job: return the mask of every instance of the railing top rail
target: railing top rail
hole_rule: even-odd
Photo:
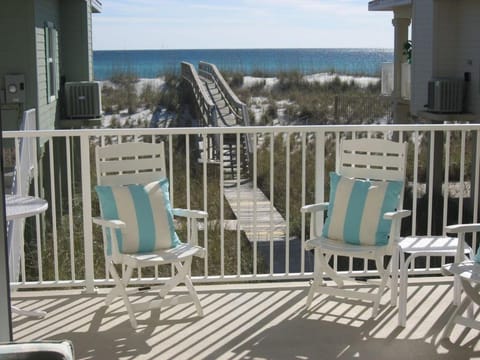
[[[373,124],[371,125],[306,125],[284,126],[235,126],[226,128],[200,127],[176,128],[136,128],[114,129],[96,129],[46,130],[24,131],[3,131],[3,138],[28,137],[57,137],[80,136],[84,135],[89,136],[117,136],[140,135],[144,134],[155,135],[213,133],[211,134],[234,133],[238,132],[245,133],[275,133],[282,132],[291,133],[306,132],[310,133],[317,132],[378,132],[401,131],[480,131],[480,124],[440,124],[436,125],[428,124],[417,124],[379,125]]]
[[[203,85],[194,66],[190,63],[186,62],[181,63],[182,67],[182,73],[183,77],[194,82],[194,86],[198,88],[202,96],[204,101],[209,107],[213,107],[215,106],[213,102],[207,93],[207,92]],[[183,70],[187,70],[188,68],[188,74],[183,74]],[[192,78],[187,77],[186,75],[190,76]]]
[[[221,85],[233,102],[235,102],[238,107],[240,107],[245,104],[240,100],[227,83],[215,64],[209,63],[200,60],[199,64],[199,68],[202,69],[202,67],[209,67],[211,68],[211,72],[215,77]]]

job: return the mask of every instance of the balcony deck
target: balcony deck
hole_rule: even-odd
[[[14,304],[28,310],[41,309],[48,311],[47,317],[40,320],[13,315],[14,340],[19,341],[46,339],[70,339],[74,343],[77,359],[351,359],[468,359],[480,356],[479,334],[475,331],[466,332],[461,326],[456,326],[450,342],[438,338],[453,309],[451,304],[452,288],[451,278],[442,277],[412,278],[409,285],[407,328],[397,327],[398,308],[389,306],[389,291],[384,295],[379,315],[374,320],[370,319],[371,307],[366,303],[355,301],[340,302],[335,297],[317,296],[309,312],[304,309],[308,281],[266,283],[197,285],[197,289],[204,309],[204,317],[198,318],[193,307],[186,304],[164,309],[158,321],[159,312],[155,313],[153,318],[147,313],[141,315],[138,330],[132,329],[121,301],[117,300],[108,310],[104,306],[105,288],[92,296],[76,290],[67,291],[17,292],[13,294]],[[368,291],[368,287],[363,287],[362,291]]]
[[[47,181],[38,172],[38,164],[34,164],[34,194],[47,200],[50,208],[43,216],[29,219],[24,261],[20,261],[18,281],[13,286],[19,290],[13,294],[14,304],[26,310],[41,309],[49,313],[41,320],[13,315],[14,339],[18,341],[57,339],[69,339],[73,341],[78,359],[344,359],[467,359],[480,356],[479,332],[455,328],[450,341],[440,341],[439,337],[453,309],[451,280],[440,276],[409,279],[408,319],[406,329],[398,327],[398,309],[389,305],[389,292],[384,296],[379,315],[372,321],[370,304],[350,301],[342,303],[331,297],[316,297],[310,312],[303,309],[313,266],[303,246],[310,220],[300,213],[301,205],[325,201],[329,188],[324,176],[334,169],[338,140],[344,138],[380,137],[388,139],[394,135],[407,142],[412,156],[407,174],[408,190],[405,205],[413,212],[404,229],[404,234],[441,234],[446,224],[478,222],[480,184],[478,174],[480,163],[471,157],[471,153],[480,153],[480,128],[478,124],[456,124],[428,125],[392,125],[207,128],[67,130],[24,132],[5,132],[3,136],[16,145],[10,151],[14,159],[20,159],[20,145],[32,143],[33,159],[40,158],[35,151],[42,146],[56,150],[44,153],[42,160],[46,173],[57,174],[55,164],[65,163],[65,174]],[[92,226],[91,217],[98,215],[98,205],[91,192],[96,183],[91,175],[95,165],[91,163],[95,145],[119,141],[164,141],[167,150],[172,198],[175,207],[208,210],[210,225],[201,231],[199,243],[207,247],[207,257],[193,270],[199,293],[206,315],[198,319],[192,306],[182,305],[164,310],[160,319],[151,319],[148,313],[141,316],[139,330],[132,330],[122,303],[118,301],[107,310],[104,306],[105,288],[93,294],[94,287],[112,284],[102,268],[104,263],[101,230]],[[257,242],[245,245],[241,228],[226,226],[236,219],[227,210],[223,161],[210,163],[207,156],[214,151],[203,151],[198,158],[191,159],[191,140],[200,135],[204,144],[230,136],[248,135],[252,137],[252,183],[256,189],[267,187],[273,205],[281,209],[286,222],[285,246],[279,250],[273,240],[260,245],[264,228],[258,222],[262,212],[259,202],[253,201],[252,222]],[[410,275],[437,275],[440,266],[452,259],[441,258],[413,263]],[[336,257],[338,270],[370,277],[377,274],[366,264]],[[164,271],[139,277],[139,284],[163,283]],[[270,220],[269,241],[275,233],[274,221]],[[471,246],[477,249],[479,238],[472,236]],[[437,145],[443,149],[444,156],[435,153]],[[235,188],[241,191],[241,182],[238,178]],[[1,318],[0,329],[8,322]],[[42,183],[46,193],[39,192]]]

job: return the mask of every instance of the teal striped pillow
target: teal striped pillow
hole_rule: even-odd
[[[391,224],[391,220],[386,220],[382,217],[386,212],[395,211],[398,206],[403,186],[403,181],[374,182],[344,177],[331,171],[330,176],[330,199],[327,214],[327,218],[324,225],[322,235],[330,239],[344,241],[351,244],[362,245],[387,245]]]
[[[96,186],[95,189],[98,195],[102,217],[108,220],[121,220],[127,224],[126,228],[121,232],[118,228],[116,233],[121,253],[143,253],[177,246],[180,242],[174,228],[172,211],[169,196],[169,181],[165,178],[145,185],[107,186]],[[111,234],[107,230],[107,255],[111,255]]]

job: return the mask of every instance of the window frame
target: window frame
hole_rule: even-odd
[[[58,91],[59,89],[57,72],[58,74],[58,37],[57,30],[55,26],[52,22],[45,22],[45,55],[46,77],[46,91],[47,103],[50,103],[56,101],[58,97]]]

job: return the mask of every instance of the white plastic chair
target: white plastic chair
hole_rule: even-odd
[[[355,244],[348,243],[341,239],[333,239],[323,236],[323,216],[316,213],[328,210],[329,202],[303,206],[302,212],[311,213],[310,232],[310,238],[306,243],[306,250],[314,250],[315,254],[314,279],[308,294],[306,305],[309,309],[315,292],[342,297],[353,298],[373,302],[372,317],[376,316],[379,308],[380,300],[391,273],[392,277],[391,286],[391,300],[393,306],[396,302],[398,275],[398,252],[397,241],[400,236],[400,223],[402,218],[410,215],[410,211],[403,210],[389,211],[383,215],[383,219],[391,221],[387,243],[383,245],[375,245]],[[340,144],[336,172],[344,177],[377,181],[385,187],[386,182],[402,182],[400,194],[398,196],[396,209],[402,209],[407,144],[380,139],[365,139],[343,140]],[[364,292],[357,289],[343,289],[344,280],[353,280],[356,275],[352,272],[341,274],[334,267],[329,265],[329,261],[332,256],[346,256],[350,258],[362,258],[366,260],[374,260],[380,276],[380,283],[376,292]],[[322,280],[325,275],[335,282],[337,286],[329,286]],[[384,259],[386,255],[391,256],[391,272],[389,267],[385,268]],[[344,218],[346,228],[350,222],[358,220]],[[362,223],[370,214],[363,213]],[[373,239],[376,234],[371,234]]]
[[[464,297],[451,316],[442,334],[442,338],[449,338],[453,329],[456,324],[462,325],[480,331],[480,320],[475,319],[475,314],[473,310],[472,305],[480,306],[480,253],[477,249],[476,255],[471,259],[465,259],[465,249],[468,245],[465,242],[465,233],[475,233],[480,232],[480,223],[473,224],[464,224],[448,226],[446,228],[447,233],[455,233],[458,237],[458,245],[454,263],[445,265],[442,270],[445,275],[452,275],[460,279],[460,283],[464,294]],[[467,315],[465,313],[468,308]]]
[[[190,278],[190,271],[193,256],[204,257],[206,252],[204,248],[198,246],[198,218],[206,222],[207,212],[183,209],[172,209],[173,215],[189,218],[189,243],[181,243],[170,248],[155,249],[147,252],[133,252],[126,249],[133,246],[128,244],[127,234],[132,228],[133,224],[117,219],[105,219],[103,213],[101,218],[94,218],[93,222],[103,227],[103,235],[107,270],[115,281],[115,286],[106,297],[107,306],[117,297],[122,297],[128,312],[132,328],[137,328],[136,312],[142,312],[166,306],[189,302],[193,302],[199,316],[203,315],[202,307]],[[125,188],[132,184],[148,184],[166,178],[165,156],[163,143],[156,144],[136,142],[130,142],[96,148],[96,159],[97,183],[101,186],[109,186],[113,189],[120,187]],[[138,294],[142,291],[150,290],[154,288],[139,288],[127,289],[134,269],[156,266],[167,264],[172,264],[176,271],[175,275],[164,284],[158,288],[160,299],[149,301],[132,303],[127,295],[132,293]],[[168,292],[182,282],[186,285],[188,295],[165,298]],[[115,265],[122,265],[123,276],[119,275]],[[118,234],[116,229],[120,229],[122,238],[121,245]],[[157,215],[153,206],[151,206],[153,215]],[[111,248],[111,254],[106,250]]]

